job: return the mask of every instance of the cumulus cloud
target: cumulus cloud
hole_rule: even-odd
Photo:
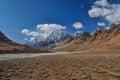
[[[75,22],[73,25],[73,26],[75,29],[79,29],[83,28],[83,24],[80,22]]]
[[[98,22],[97,25],[100,26],[106,26],[106,23],[102,22]]]
[[[39,36],[39,33],[34,31],[29,31],[28,29],[24,29],[20,32],[22,32],[22,34],[24,34],[28,36],[32,36],[36,37]]]
[[[93,7],[90,11],[89,9],[89,13],[90,17],[102,17],[100,16],[104,17],[111,13],[111,10],[103,8],[94,7],[94,9]]]
[[[93,6],[91,8],[88,12],[88,13],[91,18],[100,17],[104,18],[105,20],[109,22],[109,24],[119,24],[120,22],[120,4],[113,4],[108,2],[108,0],[96,0],[98,1],[94,2]]]
[[[31,41],[36,39],[36,38],[40,40],[44,40],[45,39],[53,32],[57,30],[58,31],[62,31],[60,30],[66,29],[66,27],[58,24],[40,24],[39,26],[38,24],[35,31],[31,31],[27,29],[23,29],[21,32],[23,33],[21,34],[27,35],[25,36],[30,37],[30,39]]]
[[[24,34],[28,34],[29,32],[29,30],[27,29],[23,29],[22,32]]]
[[[109,5],[108,1],[106,0],[96,0],[98,1],[94,2],[95,5],[105,7]]]

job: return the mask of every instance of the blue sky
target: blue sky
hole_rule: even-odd
[[[69,33],[73,33],[76,31],[88,31],[90,32],[94,30],[98,27],[97,23],[102,21],[102,22],[106,23],[106,25],[110,23],[110,22],[113,23],[109,20],[105,20],[104,17],[99,15],[98,17],[94,16],[91,18],[92,15],[88,14],[88,12],[91,8],[91,6],[93,6],[95,1],[98,1],[96,0],[0,0],[0,30],[7,35],[10,39],[19,43],[24,43],[25,41],[24,42],[25,35],[21,33],[21,30],[26,29],[33,31],[35,30],[37,25],[42,24],[58,24],[64,26],[66,26],[66,28],[64,31]],[[73,25],[75,22],[79,22],[82,23],[82,28],[79,29],[75,29],[73,26]],[[120,0],[109,0],[108,2],[112,4],[120,4]],[[94,17],[96,18],[93,18]],[[115,21],[114,22],[115,24]]]

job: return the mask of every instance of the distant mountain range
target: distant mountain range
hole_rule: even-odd
[[[46,39],[47,40],[42,41],[38,39],[32,40],[34,41],[29,41],[24,45],[16,43],[9,39],[0,31],[0,53],[19,53],[28,52],[26,53],[31,52],[48,52],[45,50],[49,49],[55,51],[83,51],[85,50],[90,51],[88,50],[97,51],[116,50],[120,50],[120,25],[113,25],[108,29],[104,29],[106,28],[100,29],[98,29],[92,32],[92,33],[80,31],[78,31],[71,35],[72,34],[68,34],[61,31],[55,31],[50,34]]]
[[[70,34],[65,33],[61,31],[55,31],[48,36],[46,40],[42,41],[40,41],[36,39],[37,40],[27,42],[26,45],[34,48],[45,49],[50,49],[62,51],[73,51],[90,50],[96,50],[94,51],[99,50],[120,50],[120,42],[119,44],[120,38],[120,25],[112,25],[109,29],[101,28],[103,29],[98,29],[90,33],[90,32],[77,31],[73,34],[72,35]]]
[[[56,46],[63,41],[71,37],[73,37],[69,34],[65,33],[61,31],[56,31],[52,32],[44,41],[42,41],[36,38],[35,40],[29,41],[24,44],[26,45],[34,48],[45,49],[50,49]]]

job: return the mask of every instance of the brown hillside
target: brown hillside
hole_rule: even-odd
[[[86,40],[81,39],[81,37],[79,38],[75,38],[66,40],[58,46],[55,48],[53,49],[56,50],[61,50],[70,51],[74,51],[89,50],[120,50],[120,42],[119,44],[120,38],[120,25],[113,25],[109,28],[111,29],[100,29],[95,31],[91,33],[91,35],[86,38]]]
[[[35,49],[25,46],[21,44],[16,43],[7,38],[0,30],[0,53],[17,53],[30,52],[46,52],[44,51]]]

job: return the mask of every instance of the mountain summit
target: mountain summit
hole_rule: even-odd
[[[54,31],[43,41],[42,41],[38,39],[37,38],[31,41],[26,42],[25,45],[35,48],[45,49],[49,49],[56,46],[63,41],[71,37],[71,35],[63,32],[61,31]]]

